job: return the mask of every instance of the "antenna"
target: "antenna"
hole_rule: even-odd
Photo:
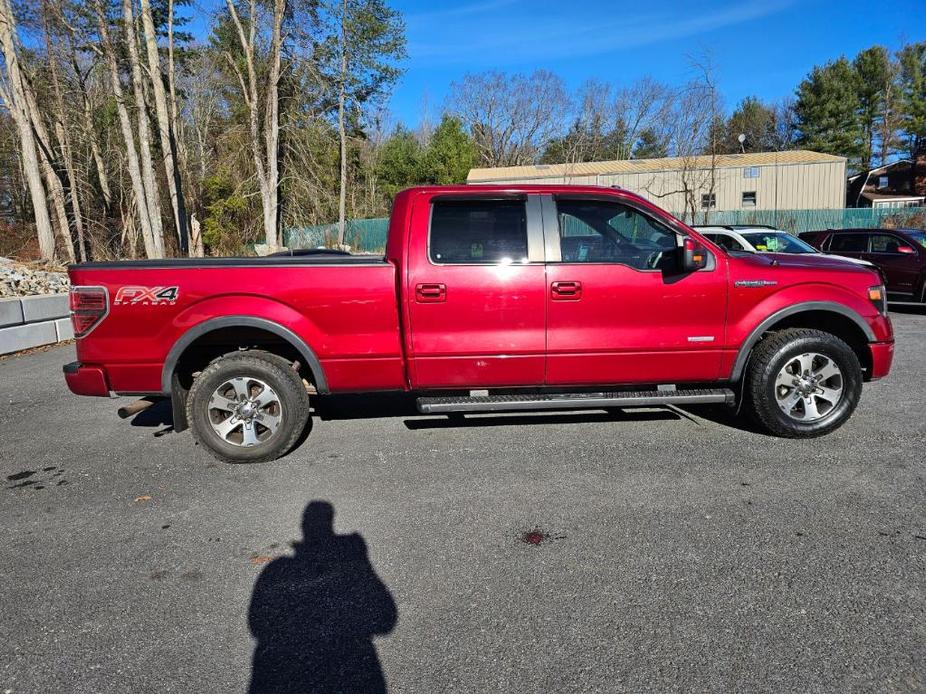
[[[746,135],[744,133],[740,133],[737,138],[737,139],[741,146],[741,150],[744,155],[745,153],[744,143],[746,139]]]

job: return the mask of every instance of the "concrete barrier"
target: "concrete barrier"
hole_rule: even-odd
[[[68,294],[54,294],[14,298],[0,299],[0,355],[44,345],[65,341],[74,338],[69,316]]]

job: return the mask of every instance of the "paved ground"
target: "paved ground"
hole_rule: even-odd
[[[218,465],[185,434],[164,433],[156,412],[133,425],[115,418],[116,401],[76,398],[65,390],[59,366],[73,358],[71,346],[0,363],[0,692],[237,692],[270,690],[277,672],[298,691],[374,691],[383,677],[392,692],[738,691],[883,692],[926,691],[926,312],[894,314],[899,337],[895,373],[868,388],[851,424],[827,438],[802,442],[772,439],[694,414],[651,412],[611,418],[599,413],[484,418],[478,426],[405,416],[394,407],[393,416],[317,422],[306,445],[285,460],[260,466]],[[537,546],[520,541],[521,534],[537,529],[548,537]],[[307,541],[294,548],[306,508]],[[326,526],[326,513],[333,508],[336,538]],[[339,412],[355,412],[358,402],[345,402]]]

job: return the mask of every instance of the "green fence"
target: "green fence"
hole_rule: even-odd
[[[692,223],[699,224],[732,225],[768,225],[794,233],[832,228],[901,227],[909,227],[922,228],[926,227],[926,207],[883,209],[863,208],[792,210],[755,210],[713,211],[706,214],[698,213]]]
[[[379,252],[384,251],[388,226],[388,218],[347,220],[344,238],[345,244],[350,245],[353,252]],[[290,248],[301,249],[327,247],[332,247],[337,244],[338,232],[338,223],[287,229],[284,233],[284,244]]]
[[[831,228],[899,227],[926,228],[926,207],[879,209],[864,208],[797,210],[758,210],[714,211],[697,214],[692,223],[722,225],[768,225],[794,233]],[[347,221],[344,241],[356,252],[383,252],[385,245],[388,226],[388,217]],[[290,249],[330,247],[337,243],[337,223],[316,226],[287,229],[284,235],[285,243]]]

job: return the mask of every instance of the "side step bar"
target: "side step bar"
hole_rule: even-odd
[[[424,414],[433,414],[457,412],[486,412],[571,409],[595,409],[615,407],[641,407],[675,405],[711,404],[717,403],[733,405],[735,401],[735,393],[726,387],[716,389],[637,391],[549,394],[441,397],[421,397],[417,399],[417,409]]]

